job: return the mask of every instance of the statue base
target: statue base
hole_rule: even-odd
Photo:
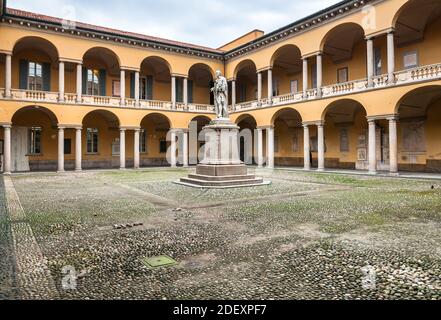
[[[263,178],[259,178],[252,174],[248,174],[247,166],[240,160],[239,154],[238,141],[239,127],[233,123],[227,118],[218,118],[205,127],[207,140],[204,159],[197,165],[195,174],[190,174],[187,178],[183,178],[175,183],[191,187],[217,189],[262,186],[270,184],[270,182],[264,181]]]

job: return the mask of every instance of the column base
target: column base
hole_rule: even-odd
[[[82,172],[82,169],[75,169],[75,172]]]
[[[317,172],[324,172],[325,170],[325,168],[319,168],[318,167]]]
[[[9,176],[13,174],[10,172],[3,172],[2,175],[7,176]]]
[[[57,174],[60,174],[65,173],[65,170],[57,170]]]
[[[304,167],[303,170],[306,171],[311,171],[311,168],[309,167]]]
[[[367,172],[371,175],[376,175],[379,173],[376,171],[369,171]]]
[[[399,172],[390,172],[389,175],[391,176],[395,176],[395,177],[399,176]]]

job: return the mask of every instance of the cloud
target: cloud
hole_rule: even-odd
[[[293,0],[289,1],[283,0],[246,0],[242,1],[234,0],[127,0],[123,1],[115,0],[98,1],[88,0],[46,0],[42,1],[28,0],[8,0],[9,7],[60,17],[64,14],[72,15],[72,7],[74,11],[74,15],[78,21],[160,37],[202,45],[216,48],[254,29],[261,29],[267,33],[304,17],[338,2],[337,0]]]

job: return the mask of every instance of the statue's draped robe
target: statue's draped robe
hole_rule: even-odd
[[[227,99],[228,101],[228,85],[227,81],[225,77],[221,77],[216,80],[214,88],[214,96],[216,113],[219,118],[227,118],[229,117],[228,112]]]

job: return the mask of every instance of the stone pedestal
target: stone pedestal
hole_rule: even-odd
[[[238,137],[240,128],[225,117],[213,121],[203,129],[205,134],[206,139],[204,157],[200,163],[196,168],[196,173],[189,175],[189,177],[180,179],[179,184],[199,188],[231,188],[257,186],[270,184],[261,178],[258,178],[248,172],[246,165],[240,160],[239,151],[239,142]]]

